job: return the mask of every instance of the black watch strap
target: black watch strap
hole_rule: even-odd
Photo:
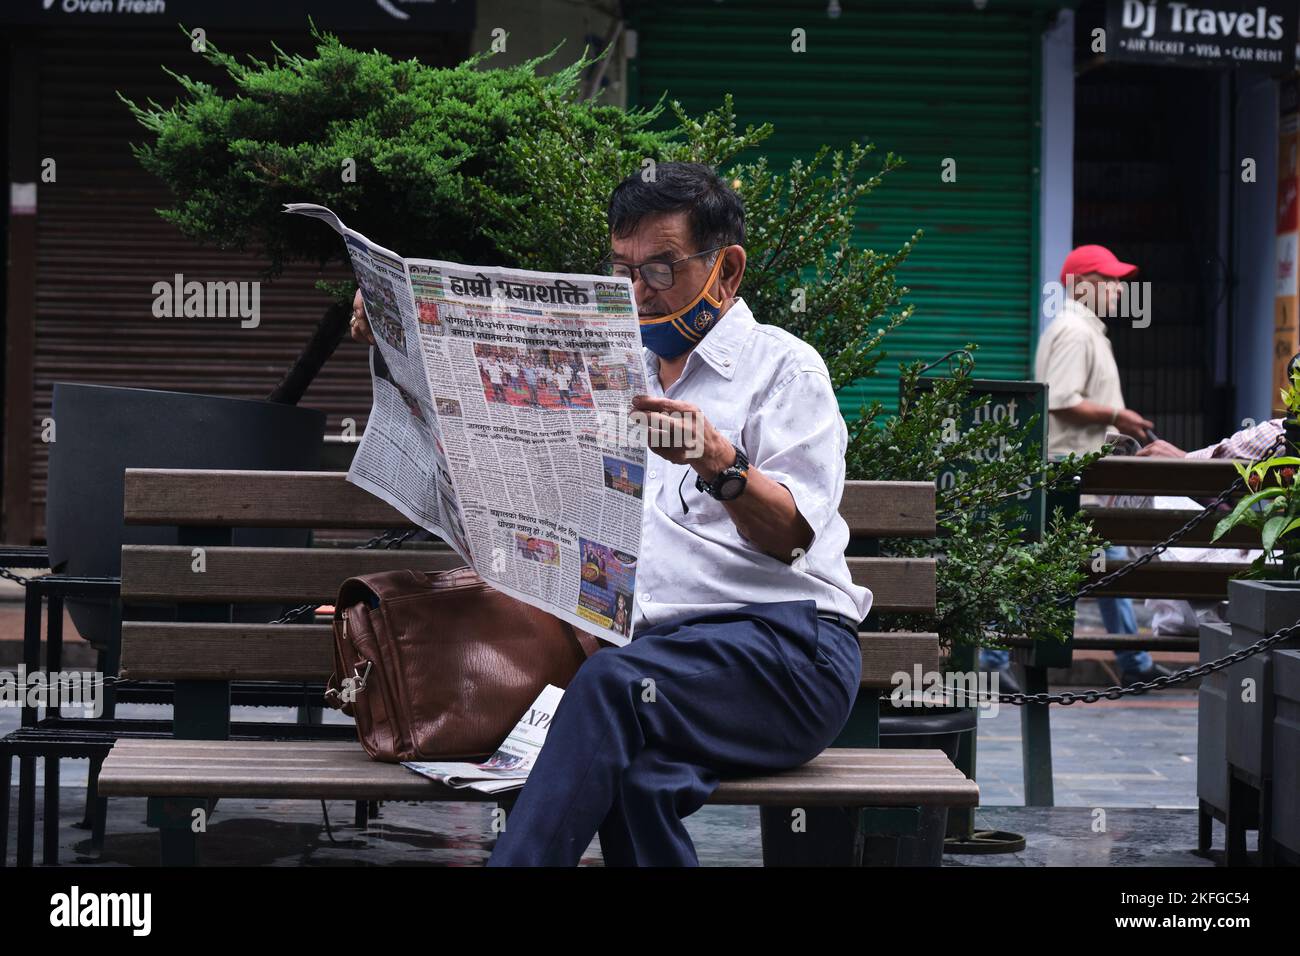
[[[706,482],[703,477],[697,475],[696,482],[697,489],[719,500],[719,496],[722,485],[729,479],[737,477],[743,477],[750,465],[748,458],[742,450],[733,444],[732,446],[735,453],[733,464],[722,470],[712,482]]]

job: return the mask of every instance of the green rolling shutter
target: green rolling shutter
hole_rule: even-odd
[[[925,232],[900,274],[915,315],[889,338],[881,374],[841,392],[841,409],[852,416],[864,401],[879,398],[891,409],[896,405],[898,361],[932,360],[968,342],[978,342],[977,376],[1018,380],[1029,377],[1036,320],[1038,53],[1043,14],[1027,9],[974,9],[973,4],[879,3],[841,0],[842,15],[829,19],[824,1],[664,2],[642,3],[634,18],[639,48],[630,75],[630,102],[650,106],[665,91],[694,115],[716,106],[725,92],[733,93],[739,124],[773,122],[776,131],[761,148],[778,169],[796,157],[808,157],[824,142],[840,148],[855,138],[873,141],[880,155],[893,150],[908,164],[890,175],[859,211],[858,241],[882,251],[895,251],[918,226]],[[792,30],[806,30],[806,53],[791,52]],[[955,159],[956,182],[941,181],[943,159]]]

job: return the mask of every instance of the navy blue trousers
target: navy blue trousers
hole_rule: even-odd
[[[856,634],[844,626],[818,618],[813,601],[756,604],[656,626],[639,632],[627,646],[599,650],[578,669],[558,706],[542,750],[496,844],[488,865],[573,866],[598,832],[605,865],[699,865],[695,850],[682,819],[702,807],[722,778],[791,768],[805,763],[829,746],[846,723],[861,680],[861,656]]]

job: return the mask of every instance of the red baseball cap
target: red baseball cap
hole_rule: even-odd
[[[1076,248],[1067,255],[1061,270],[1060,281],[1065,284],[1067,275],[1081,276],[1090,273],[1097,273],[1111,278],[1124,279],[1136,274],[1139,268],[1135,265],[1122,262],[1108,249],[1099,245],[1085,245]]]

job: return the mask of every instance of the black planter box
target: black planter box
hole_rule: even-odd
[[[1201,680],[1198,691],[1197,794],[1200,801],[1217,811],[1221,819],[1227,810],[1228,788],[1228,775],[1226,754],[1228,671],[1236,668],[1230,668],[1212,673]],[[1232,631],[1228,624],[1214,623],[1200,625],[1199,652],[1199,663],[1204,664],[1225,656],[1232,651]]]
[[[1275,842],[1300,859],[1300,650],[1282,650],[1274,654],[1273,669],[1274,708],[1272,735],[1272,762],[1274,795],[1272,821],[1272,834]]]
[[[258,470],[312,470],[320,460],[326,414],[319,410],[270,402],[155,390],[59,382],[53,386],[53,412],[58,435],[50,447],[47,531],[51,567],[70,575],[97,577],[119,576],[122,544],[177,544],[176,528],[125,525],[123,519],[124,471],[128,468],[160,468]],[[80,635],[101,649],[115,644],[119,637],[118,613],[109,601],[69,600],[66,605]],[[235,529],[233,544],[254,547],[305,547],[311,539],[309,529]],[[279,615],[277,604],[238,607],[234,620],[264,621]],[[172,609],[136,608],[134,619],[172,619]]]
[[[1300,640],[1292,638],[1223,671],[1227,676],[1226,695],[1227,729],[1226,752],[1228,763],[1257,786],[1272,775],[1273,655],[1280,649],[1300,649]],[[1229,584],[1229,618],[1232,628],[1234,650],[1246,647],[1282,628],[1300,621],[1300,582],[1272,582],[1231,580]],[[1254,681],[1254,700],[1242,700],[1246,680]]]

